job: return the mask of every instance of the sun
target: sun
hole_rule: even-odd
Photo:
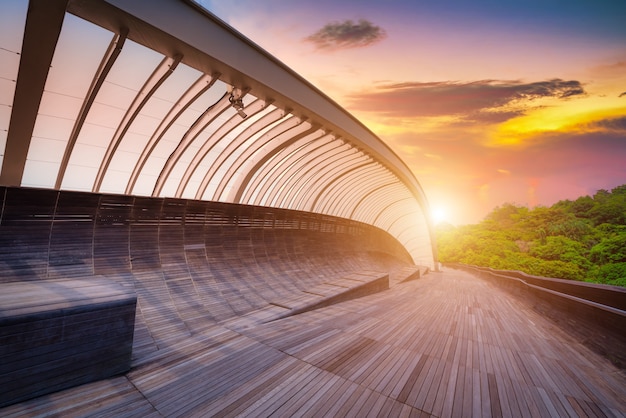
[[[433,206],[430,211],[431,213],[431,217],[434,225],[447,221],[448,212],[445,207],[438,205],[440,206]]]

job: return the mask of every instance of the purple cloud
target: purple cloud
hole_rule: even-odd
[[[484,80],[468,83],[442,82],[431,82],[425,83],[411,82],[381,85],[376,91],[350,95],[351,104],[347,107],[357,110],[372,111],[400,117],[457,115],[483,120],[493,119],[499,121],[520,115],[516,112],[492,112],[498,108],[516,100],[525,100],[530,101],[544,97],[552,97],[563,99],[586,94],[580,82],[575,80],[568,81],[554,79],[552,80],[530,83],[524,83],[513,81]]]
[[[386,37],[386,32],[381,28],[364,19],[360,19],[357,23],[350,20],[346,20],[342,22],[334,22],[327,24],[321,29],[315,33],[305,38],[305,41],[311,42],[319,49],[325,49],[329,50],[350,48],[363,47],[378,42]]]

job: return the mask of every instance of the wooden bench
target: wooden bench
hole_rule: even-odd
[[[14,282],[2,284],[0,295],[0,388],[0,407],[67,388],[126,372],[130,367],[137,298],[135,292],[105,278],[91,277],[83,280],[58,280]]]

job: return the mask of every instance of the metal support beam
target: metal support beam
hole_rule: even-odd
[[[55,188],[60,190],[63,180],[71,156],[77,140],[84,123],[97,95],[113,65],[120,54],[128,34],[128,28],[122,28],[119,34],[115,34],[93,80],[87,95],[76,120],[65,151],[57,177]]]
[[[136,96],[131,105],[127,110],[122,121],[118,127],[105,155],[98,172],[92,191],[98,193],[113,157],[123,138],[137,116],[156,91],[175,70],[182,59],[182,55],[177,55],[172,58],[165,57],[154,71]]]
[[[0,185],[16,186],[20,187],[37,115],[56,46],[62,27],[68,0],[30,0],[27,15],[19,68],[5,151],[0,179]]]

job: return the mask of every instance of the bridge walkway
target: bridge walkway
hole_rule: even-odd
[[[441,273],[431,273],[419,279],[397,284],[388,291],[270,322],[232,320],[208,326],[185,340],[173,341],[167,346],[138,360],[133,369],[126,375],[81,386],[0,409],[0,416],[30,416],[58,414],[64,416],[336,416],[478,416],[482,417],[575,416],[622,417],[626,415],[626,375],[604,358],[591,351],[529,305],[470,273],[448,269]]]

